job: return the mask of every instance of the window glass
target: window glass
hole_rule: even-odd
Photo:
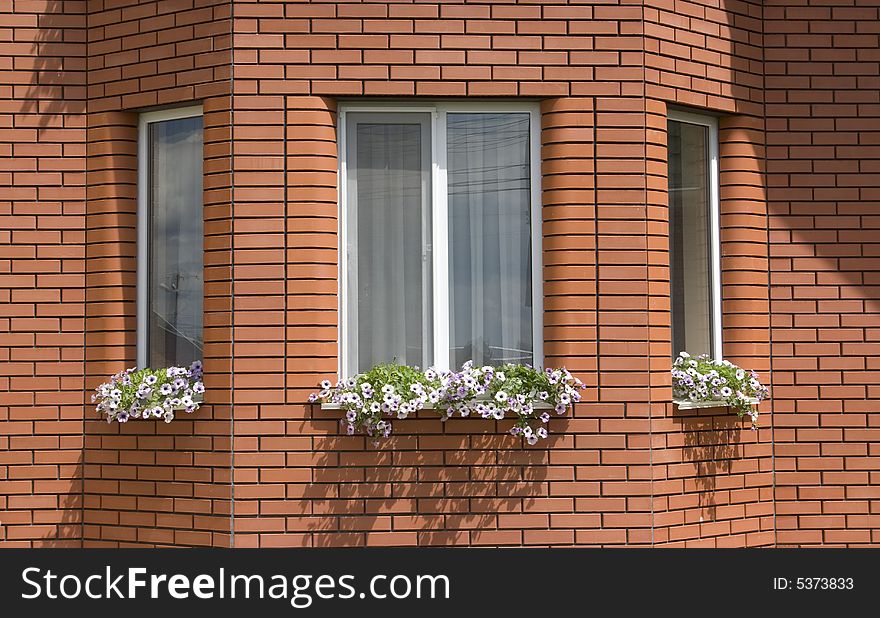
[[[449,262],[450,358],[456,368],[471,358],[476,364],[533,363],[529,138],[529,115],[522,113],[450,113],[447,117],[447,131]]]
[[[713,348],[713,318],[712,297],[713,281],[711,229],[709,126],[671,120],[668,123],[668,174],[672,329],[673,355],[677,356],[682,350],[694,355],[717,353]]]
[[[202,202],[203,182],[202,170],[203,154],[202,117],[189,117],[148,123],[148,223],[149,229],[148,274],[147,363],[153,367],[185,365],[202,358],[203,336],[203,222]]]

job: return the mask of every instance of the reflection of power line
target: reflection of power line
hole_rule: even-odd
[[[161,314],[154,310],[153,314],[156,319],[158,328],[160,328],[173,334],[179,338],[185,340],[196,348],[201,348],[201,340],[188,335],[177,328],[174,324],[170,322]]]
[[[187,275],[179,273],[173,273],[166,276],[170,279],[173,279],[173,283],[158,283],[158,287],[164,291],[167,295],[173,295],[173,309],[170,320],[153,308],[153,314],[163,323],[160,327],[178,337],[187,341],[198,348],[198,340],[180,330],[177,325],[180,298],[181,294],[181,281],[188,279],[201,280],[201,276],[197,275]]]

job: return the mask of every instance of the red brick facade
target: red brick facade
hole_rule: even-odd
[[[866,544],[880,542],[877,481],[880,324],[877,289],[880,284],[880,6],[867,0],[671,1],[522,0],[418,2],[183,0],[0,0],[0,186],[0,543],[7,545],[191,545],[242,546],[433,545],[681,545]],[[317,382],[336,373],[338,346],[337,104],[362,97],[530,99],[541,103],[545,362],[568,367],[589,386],[573,415],[553,420],[547,446],[524,448],[493,422],[463,418],[442,423],[429,413],[397,423],[391,443],[378,449],[340,433],[336,414],[304,403]],[[189,420],[107,426],[85,402],[91,388],[135,360],[137,112],[161,106],[197,102],[205,109],[205,355],[207,403]],[[719,114],[724,337],[725,357],[761,372],[773,389],[757,432],[723,410],[681,413],[671,402],[666,120],[670,104]]]

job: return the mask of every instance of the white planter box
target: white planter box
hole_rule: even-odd
[[[674,399],[673,403],[677,405],[680,410],[687,410],[707,408],[711,408],[730,407],[730,404],[723,400],[709,401],[701,401],[697,402],[688,400],[680,400]],[[753,398],[748,401],[752,405],[757,405],[759,401]]]
[[[333,403],[325,403],[320,404],[321,410],[341,410],[345,408],[341,404]],[[555,407],[545,402],[538,402],[533,404],[533,409],[540,410],[551,410]],[[427,403],[423,409],[428,410],[435,409],[434,404]],[[490,400],[484,400],[488,402]],[[316,405],[315,403],[310,405]]]

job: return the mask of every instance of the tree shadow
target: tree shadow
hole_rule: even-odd
[[[311,405],[309,414],[314,424],[329,431],[316,439],[311,484],[303,492],[297,517],[303,526],[300,544],[318,547],[374,545],[372,536],[398,534],[399,543],[389,536],[390,543],[423,546],[473,545],[492,546],[523,544],[508,540],[525,528],[519,524],[504,522],[505,517],[532,513],[537,498],[548,496],[547,469],[553,436],[538,447],[520,447],[521,440],[507,434],[512,422],[469,418],[440,421],[435,411],[425,410],[405,420],[394,420],[394,435],[377,445],[364,436],[345,436],[336,418],[328,422],[319,405]]]
[[[716,518],[718,478],[731,473],[732,463],[742,457],[741,432],[741,421],[734,414],[720,415],[714,409],[709,416],[706,412],[694,416],[680,417],[684,439],[684,444],[682,452],[683,460],[694,463],[695,471],[693,478],[698,490],[698,502],[701,518],[710,521]]]
[[[61,0],[49,0],[41,13],[37,14],[37,24],[29,58],[33,61],[31,80],[23,97],[21,113],[38,115],[37,128],[41,131],[57,124],[56,119],[69,113],[85,113],[86,59],[86,15],[84,11],[78,14],[65,9],[65,3]],[[84,91],[75,97],[72,88],[80,88]],[[73,51],[78,47],[82,47],[79,52]]]
[[[83,474],[83,456],[81,451],[76,468],[72,477],[70,492],[58,495],[59,500],[58,511],[62,515],[56,524],[55,531],[34,542],[34,547],[83,547],[83,496],[82,492]]]

